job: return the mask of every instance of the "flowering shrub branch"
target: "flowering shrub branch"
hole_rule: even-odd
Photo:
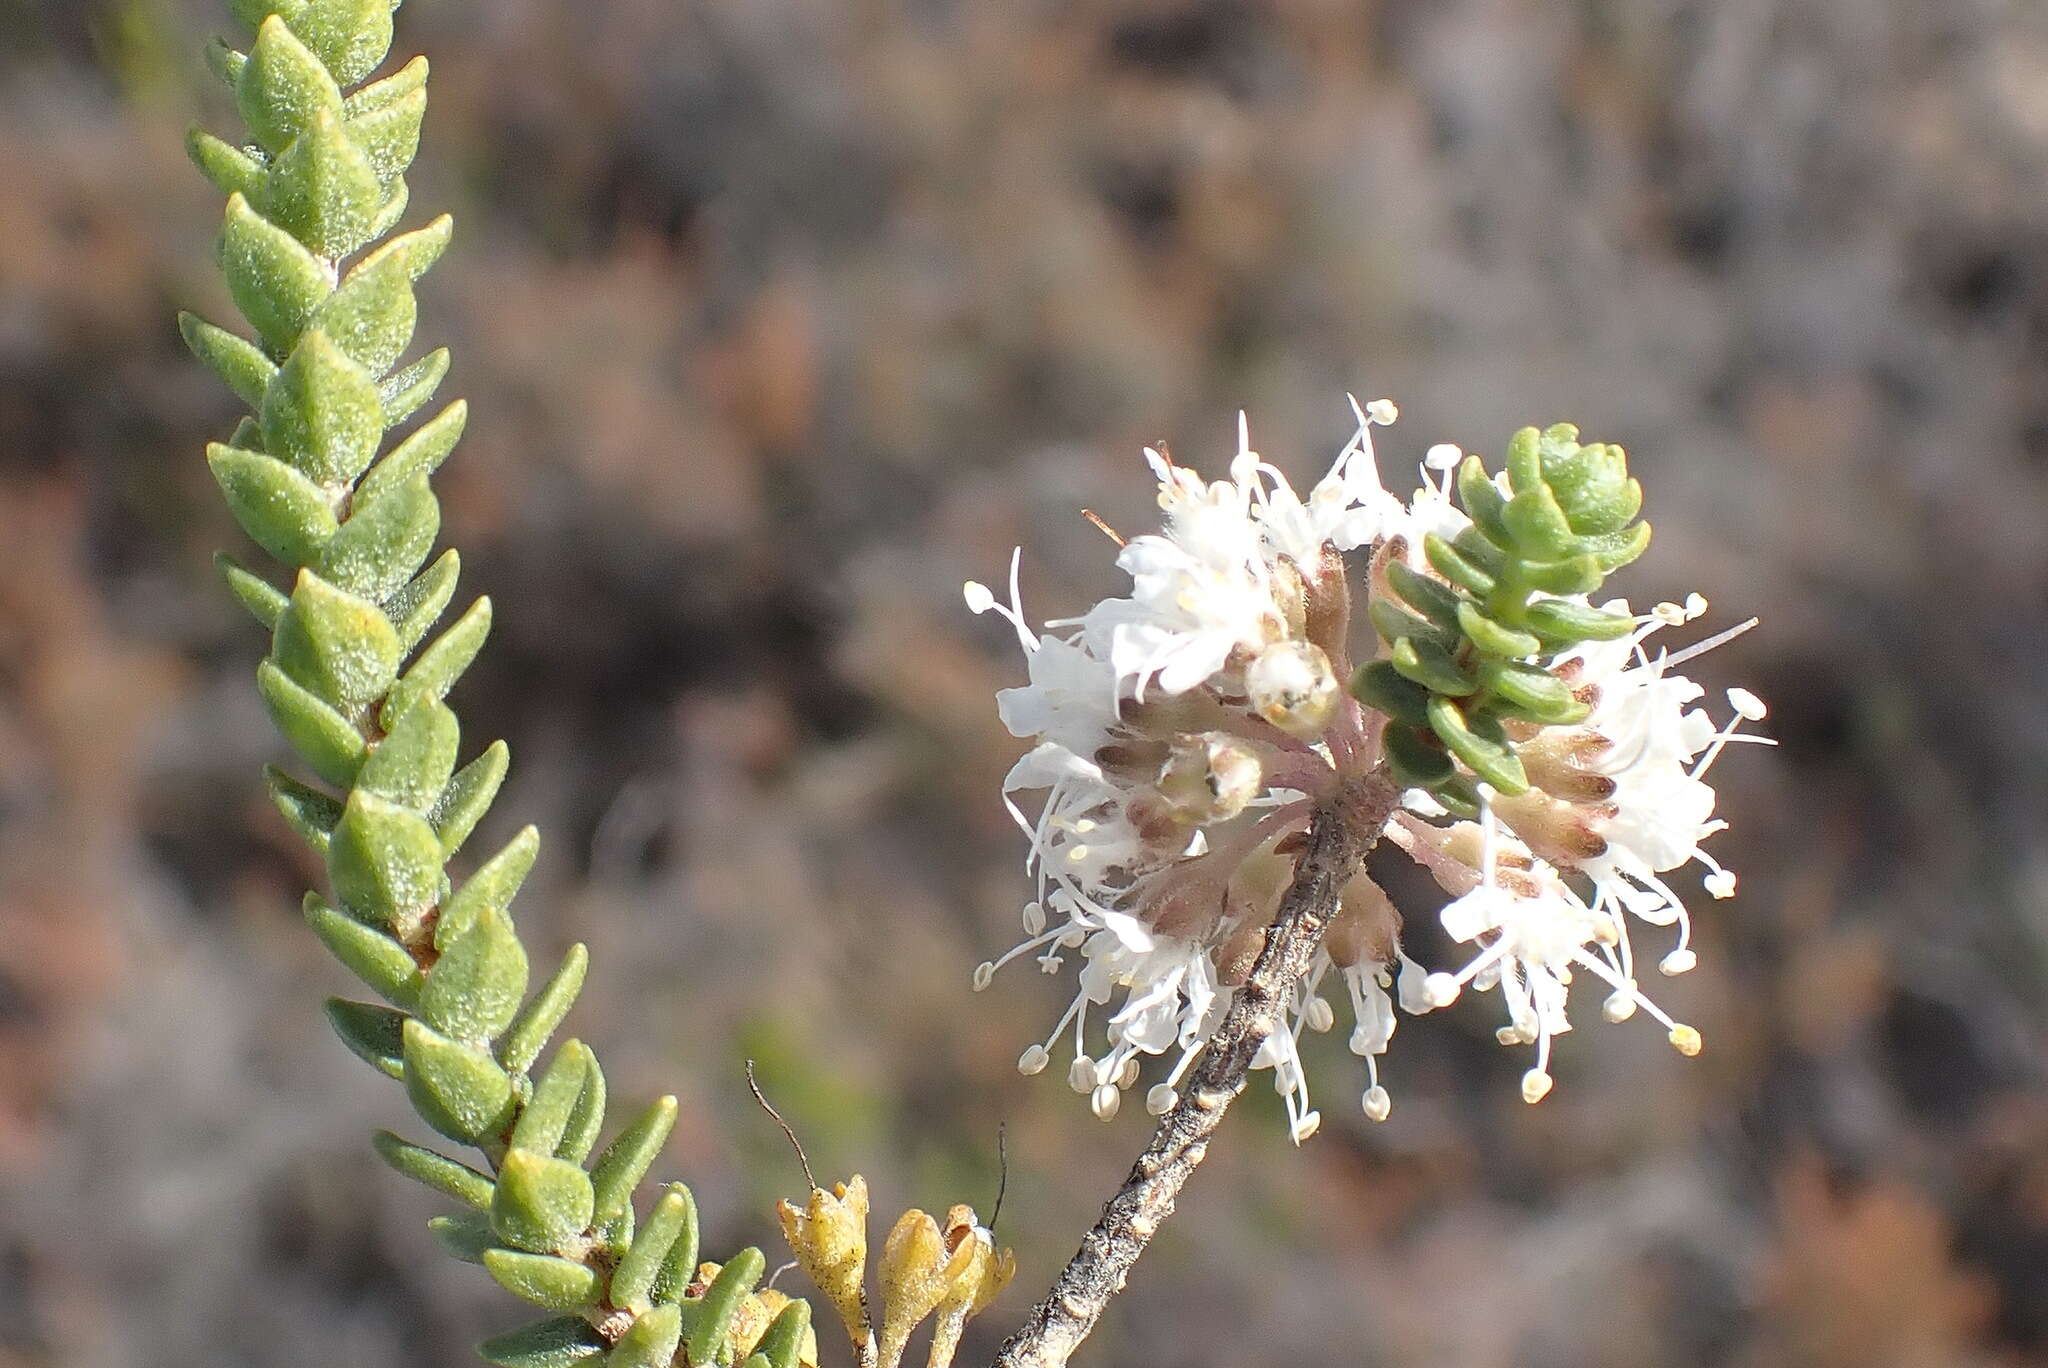
[[[1650,540],[1624,454],[1563,426],[1515,434],[1500,475],[1448,445],[1429,449],[1419,490],[1404,501],[1382,487],[1371,434],[1396,414],[1380,400],[1359,410],[1357,433],[1304,499],[1240,432],[1228,479],[1213,482],[1153,451],[1164,529],[1116,541],[1131,592],[1039,629],[1024,615],[1013,559],[1007,600],[969,583],[968,606],[1009,620],[1026,654],[1027,683],[998,695],[1002,722],[1030,747],[1003,783],[1036,883],[1017,948],[974,971],[977,990],[1021,957],[1054,974],[1079,956],[1078,991],[1047,1037],[1018,1058],[1027,1075],[1067,1052],[1066,1079],[1106,1119],[1161,1057],[1143,1100],[1160,1123],[1123,1186],[998,1362],[1013,1367],[1064,1364],[1129,1275],[1252,1070],[1271,1069],[1297,1144],[1316,1133],[1301,1039],[1334,1027],[1336,989],[1349,1005],[1363,1114],[1383,1121],[1393,1106],[1381,1066],[1398,1018],[1497,989],[1508,1014],[1499,1039],[1536,1050],[1522,1096],[1542,1099],[1575,976],[1600,983],[1606,1018],[1654,1017],[1681,1054],[1698,1053],[1700,1034],[1663,1013],[1639,985],[1630,922],[1676,928],[1660,973],[1693,967],[1689,908],[1666,876],[1696,863],[1711,897],[1732,896],[1736,879],[1700,846],[1720,828],[1706,771],[1764,706],[1740,689],[1717,726],[1676,666],[1731,634],[1652,656],[1646,642],[1705,610],[1698,597],[1643,613],[1593,595]],[[674,1098],[657,1099],[600,1145],[608,1110],[604,1073],[587,1045],[550,1042],[583,986],[588,956],[578,945],[537,988],[509,909],[539,851],[530,826],[463,876],[450,875],[510,766],[502,740],[460,764],[461,726],[446,698],[485,644],[492,607],[479,598],[436,633],[458,587],[457,552],[430,559],[440,528],[431,477],[462,435],[460,400],[386,442],[428,405],[450,366],[445,348],[411,359],[418,281],[450,241],[447,216],[398,234],[427,98],[423,58],[383,75],[396,0],[230,0],[253,39],[211,53],[250,131],[242,146],[195,131],[191,156],[228,198],[220,264],[251,336],[183,315],[184,338],[250,410],[207,460],[238,523],[288,574],[288,587],[223,556],[229,591],[272,636],[256,684],[299,765],[267,775],[278,810],[326,862],[328,889],[305,896],[308,926],[379,1001],[329,1000],[328,1017],[348,1048],[403,1085],[420,1121],[467,1157],[380,1133],[379,1155],[464,1208],[432,1223],[443,1245],[549,1315],[480,1348],[506,1368],[817,1365],[810,1304],[759,1285],[768,1261],[758,1248],[701,1264],[694,1198],[681,1183],[636,1199],[677,1118]],[[968,1207],[900,1215],[869,1268],[867,1183],[858,1175],[778,1208],[788,1246],[834,1310],[860,1368],[897,1368],[930,1320],[929,1368],[948,1368],[964,1329],[1014,1278],[1015,1262]],[[1402,917],[1364,867],[1381,840],[1415,860],[1452,898],[1439,915],[1466,962],[1432,973],[1404,949]]]
[[[1358,431],[1305,500],[1251,446],[1243,420],[1229,478],[1212,482],[1150,450],[1164,530],[1117,541],[1132,591],[1035,632],[1021,608],[1014,559],[1008,604],[969,582],[968,607],[1009,619],[1026,653],[1028,684],[999,694],[1002,721],[1031,747],[1004,781],[1005,800],[1028,839],[1037,895],[1023,909],[1024,942],[975,972],[978,988],[1024,954],[1052,974],[1078,953],[1079,989],[1047,1039],[1024,1050],[1018,1068],[1035,1075],[1070,1034],[1069,1084],[1107,1119],[1155,1055],[1172,1058],[1144,1098],[1161,1122],[1133,1172],[1001,1361],[1016,1368],[1065,1363],[1164,1217],[1249,1069],[1272,1069],[1297,1144],[1316,1132],[1300,1040],[1336,1023],[1325,985],[1341,985],[1353,1017],[1349,1048],[1364,1060],[1363,1114],[1380,1122],[1393,1106],[1380,1069],[1402,1007],[1414,1014],[1450,1005],[1466,987],[1499,991],[1508,1011],[1501,1042],[1537,1047],[1521,1091],[1531,1104],[1550,1092],[1552,1040],[1570,1028],[1565,999],[1576,972],[1603,985],[1608,1020],[1648,1013],[1683,1055],[1700,1052],[1699,1032],[1666,1016],[1639,986],[1628,920],[1677,927],[1677,944],[1657,961],[1665,975],[1693,967],[1689,913],[1664,874],[1696,862],[1712,897],[1731,896],[1735,877],[1699,847],[1719,827],[1705,771],[1763,705],[1737,689],[1724,727],[1693,706],[1703,691],[1672,668],[1731,634],[1652,658],[1644,641],[1703,612],[1699,598],[1636,616],[1624,600],[1591,601],[1608,574],[1639,556],[1651,537],[1620,447],[1581,444],[1569,425],[1516,433],[1501,476],[1447,444],[1429,449],[1418,491],[1404,503],[1381,486],[1371,431],[1397,416],[1389,401],[1358,408]],[[1382,838],[1412,857],[1452,896],[1441,923],[1472,955],[1456,972],[1429,972],[1403,949],[1402,917],[1362,864]],[[1373,657],[1352,668],[1353,551],[1358,553]],[[1035,816],[1011,796],[1044,791]]]

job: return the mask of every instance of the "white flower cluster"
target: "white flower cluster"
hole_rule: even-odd
[[[965,586],[968,607],[1009,619],[1027,655],[1028,683],[997,695],[1004,725],[1033,745],[1004,780],[1004,802],[1028,836],[1037,896],[1023,909],[1024,941],[975,973],[980,989],[1007,963],[1029,955],[1050,975],[1079,953],[1079,990],[1051,1033],[1018,1060],[1027,1075],[1046,1068],[1060,1039],[1072,1035],[1068,1082],[1106,1119],[1141,1076],[1141,1056],[1173,1056],[1164,1078],[1146,1091],[1147,1109],[1162,1114],[1256,958],[1292,872],[1292,857],[1317,801],[1378,765],[1377,718],[1350,696],[1350,580],[1343,553],[1402,539],[1410,549],[1470,525],[1449,497],[1458,448],[1431,447],[1416,494],[1405,504],[1381,487],[1370,431],[1395,419],[1392,403],[1357,406],[1358,430],[1305,500],[1251,447],[1242,421],[1229,479],[1212,482],[1148,449],[1165,517],[1162,531],[1118,542],[1132,591],[1036,632],[1021,609],[1014,556],[1007,603],[976,582]],[[1352,880],[1310,972],[1294,987],[1286,1029],[1267,1037],[1254,1066],[1272,1069],[1298,1142],[1316,1129],[1299,1048],[1302,1031],[1330,1031],[1337,1016],[1323,989],[1340,983],[1354,1018],[1349,1047],[1366,1061],[1363,1112],[1382,1120],[1392,1105],[1377,1068],[1395,1028],[1395,999],[1411,1014],[1449,1003],[1465,987],[1500,988],[1509,1010],[1501,1040],[1538,1046],[1522,1091],[1532,1102],[1548,1091],[1551,1039],[1568,1028],[1565,993],[1577,968],[1607,985],[1606,1017],[1620,1021],[1640,1008],[1662,1021],[1680,1050],[1696,1054],[1699,1035],[1659,1011],[1638,988],[1626,920],[1678,926],[1678,945],[1658,962],[1665,974],[1692,967],[1689,915],[1663,875],[1697,861],[1714,897],[1732,894],[1735,878],[1699,848],[1719,828],[1704,771],[1763,707],[1750,693],[1730,691],[1736,717],[1719,729],[1694,705],[1703,691],[1671,668],[1720,638],[1673,656],[1649,656],[1644,639],[1705,609],[1699,598],[1642,616],[1633,635],[1540,661],[1592,705],[1581,725],[1527,730],[1517,743],[1533,788],[1509,799],[1481,788],[1481,821],[1454,823],[1426,793],[1410,792],[1385,833],[1455,896],[1441,916],[1449,936],[1475,950],[1458,972],[1427,974],[1400,949],[1400,916],[1367,876]],[[1023,792],[1044,793],[1034,816],[1016,802]]]

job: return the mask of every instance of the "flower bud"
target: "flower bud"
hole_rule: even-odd
[[[1342,693],[1326,652],[1307,641],[1287,640],[1268,646],[1255,657],[1245,672],[1245,686],[1253,711],[1283,731],[1302,739],[1318,738],[1332,722]]]
[[[777,1210],[786,1239],[802,1270],[835,1307],[858,1354],[872,1338],[863,1289],[867,1251],[866,1221],[869,1211],[869,1196],[864,1178],[856,1174],[847,1183],[835,1185],[831,1193],[815,1187],[801,1210],[785,1200],[778,1203]]]
[[[944,1301],[955,1282],[974,1262],[974,1245],[963,1240],[956,1249],[949,1247],[934,1218],[919,1209],[907,1210],[888,1234],[879,1263],[881,1322],[878,1338],[878,1368],[897,1368],[910,1335]]]
[[[1225,821],[1240,814],[1262,788],[1263,771],[1256,753],[1246,743],[1222,733],[1215,732],[1179,739],[1159,772],[1156,789],[1180,819],[1202,824]]]
[[[986,1308],[1013,1278],[1016,1270],[1014,1254],[1007,1249],[996,1251],[990,1230],[980,1225],[972,1208],[958,1204],[949,1211],[946,1241],[956,1256],[964,1249],[970,1256],[967,1265],[953,1281],[937,1310],[928,1368],[950,1368],[966,1322]]]
[[[1340,969],[1351,968],[1367,961],[1383,965],[1393,960],[1401,916],[1382,889],[1366,874],[1360,873],[1348,882],[1342,893],[1339,909],[1330,924],[1325,943],[1333,963]]]

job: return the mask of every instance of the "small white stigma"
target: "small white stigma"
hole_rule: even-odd
[[[1391,1109],[1391,1098],[1385,1087],[1377,1084],[1367,1089],[1362,1095],[1361,1100],[1363,1113],[1370,1121],[1383,1122],[1389,1117]]]
[[[1146,1111],[1153,1116],[1164,1115],[1176,1105],[1179,1099],[1177,1091],[1170,1085],[1163,1083],[1151,1087],[1146,1096]]]
[[[1106,1121],[1114,1117],[1119,1109],[1121,1101],[1121,1091],[1112,1084],[1103,1084],[1093,1089],[1090,1098],[1090,1107],[1096,1117]]]
[[[1048,1066],[1049,1054],[1044,1045],[1034,1044],[1024,1049],[1017,1062],[1017,1069],[1023,1076],[1033,1076],[1041,1072]]]
[[[972,984],[974,992],[981,992],[990,986],[994,977],[995,969],[993,962],[985,961],[975,967],[972,977]]]
[[[1525,1102],[1532,1105],[1542,1100],[1552,1089],[1554,1082],[1553,1077],[1541,1068],[1532,1068],[1525,1073],[1521,1081],[1521,1094]]]
[[[1424,984],[1424,998],[1431,1008],[1447,1007],[1456,1001],[1461,992],[1461,985],[1455,977],[1447,973],[1435,972],[1428,975]]]
[[[1698,959],[1696,953],[1687,947],[1681,947],[1670,952],[1659,961],[1659,971],[1666,976],[1675,976],[1688,972],[1697,966]]]

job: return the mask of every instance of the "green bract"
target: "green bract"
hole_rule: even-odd
[[[1457,470],[1456,495],[1472,524],[1451,539],[1426,533],[1421,549],[1428,573],[1409,564],[1406,542],[1391,543],[1382,551],[1369,616],[1388,650],[1385,658],[1362,666],[1351,683],[1355,696],[1386,716],[1385,750],[1403,783],[1428,790],[1458,813],[1475,810],[1474,780],[1511,795],[1526,791],[1530,784],[1516,750],[1513,729],[1583,722],[1590,708],[1542,662],[1588,641],[1620,638],[1634,629],[1633,619],[1592,608],[1576,598],[1598,591],[1607,574],[1634,560],[1649,544],[1651,527],[1636,520],[1643,496],[1619,445],[1579,443],[1577,427],[1563,423],[1542,431],[1525,427],[1509,441],[1504,479],[1495,479],[1477,456],[1467,456]]]
[[[271,636],[256,684],[304,773],[269,770],[266,781],[280,813],[326,862],[331,893],[306,895],[303,914],[315,935],[383,1004],[330,999],[328,1018],[349,1049],[402,1083],[425,1125],[482,1153],[478,1167],[382,1131],[375,1148],[393,1168],[468,1208],[431,1223],[443,1246],[554,1316],[489,1341],[480,1350],[494,1364],[523,1365],[706,1363],[728,1350],[732,1326],[764,1269],[759,1251],[744,1251],[697,1297],[688,1296],[698,1257],[696,1205],[685,1187],[669,1185],[636,1238],[633,1196],[676,1123],[676,1099],[662,1097],[620,1130],[594,1162],[607,1111],[604,1073],[589,1048],[570,1040],[537,1065],[584,982],[588,954],[575,945],[537,991],[510,909],[539,849],[531,827],[459,878],[445,869],[489,809],[510,765],[502,740],[463,762],[460,722],[444,699],[479,652],[491,624],[490,602],[480,597],[435,634],[455,595],[461,562],[452,549],[432,560],[441,514],[429,480],[458,442],[468,411],[458,399],[391,441],[391,430],[426,407],[450,367],[445,349],[402,364],[418,321],[414,287],[451,239],[446,215],[395,237],[427,99],[424,59],[351,91],[386,64],[396,0],[230,0],[252,38],[244,52],[218,42],[209,54],[250,128],[247,146],[195,131],[187,144],[198,166],[228,198],[219,261],[251,336],[186,314],[179,321],[188,344],[249,409],[231,437],[206,456],[237,523],[283,570],[273,578],[223,556],[219,566],[234,597]],[[761,1346],[766,1362],[789,1365],[810,1313],[789,1311]]]

